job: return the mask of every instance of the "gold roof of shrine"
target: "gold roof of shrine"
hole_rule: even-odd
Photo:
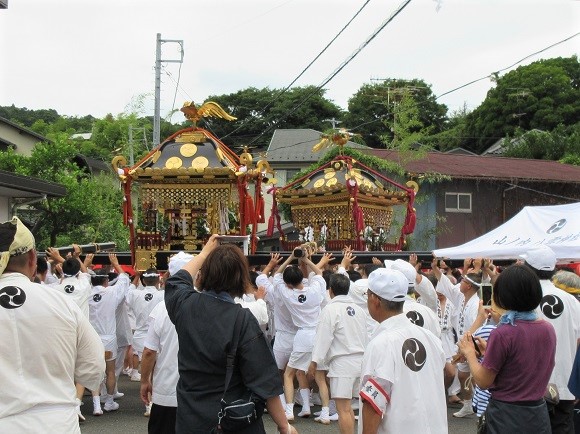
[[[327,201],[331,203],[337,200],[350,197],[346,183],[352,178],[358,186],[359,200],[368,200],[380,204],[388,205],[401,204],[408,201],[408,192],[406,188],[372,170],[347,155],[336,159],[318,168],[301,178],[278,190],[276,194],[279,202],[293,205],[304,204],[314,202],[319,203]]]
[[[236,177],[235,173],[240,165],[238,157],[220,140],[204,129],[194,127],[179,131],[150,152],[134,166],[128,169],[128,175],[135,180],[169,181],[171,179],[189,179],[188,183],[196,180],[207,183],[223,182],[226,177],[231,183]]]

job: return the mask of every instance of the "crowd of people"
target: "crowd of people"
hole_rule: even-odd
[[[139,384],[150,433],[217,433],[266,434],[261,416],[266,412],[282,434],[295,433],[294,418],[307,418],[327,426],[336,420],[339,433],[448,433],[447,406],[458,406],[453,416],[474,418],[474,432],[503,433],[507,432],[574,433],[574,408],[580,393],[580,302],[580,276],[556,269],[557,257],[548,246],[535,247],[502,271],[486,258],[467,258],[461,267],[453,269],[438,257],[423,265],[414,254],[408,260],[357,262],[356,253],[345,247],[338,264],[332,253],[323,253],[317,263],[312,262],[316,247],[307,242],[284,257],[274,252],[265,267],[250,267],[240,248],[232,244],[220,244],[219,236],[211,236],[197,256],[181,252],[171,257],[167,272],[150,269],[128,276],[113,253],[109,254],[110,266],[94,267],[92,254],[83,255],[77,245],[67,258],[51,247],[43,258],[37,257],[33,235],[17,218],[0,225],[0,337],[8,349],[1,359],[0,432],[80,432],[79,425],[85,418],[80,405],[85,392],[92,395],[94,417],[123,408],[117,381],[123,373]],[[231,429],[231,408],[252,409],[234,422],[240,425]],[[491,300],[482,300],[484,287],[492,287]],[[312,403],[321,405],[320,412],[312,413]]]

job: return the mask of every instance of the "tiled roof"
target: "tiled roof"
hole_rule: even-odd
[[[278,129],[274,132],[267,151],[267,160],[271,163],[297,162],[308,163],[316,162],[326,153],[324,151],[313,153],[311,148],[320,141],[321,132],[311,129]],[[346,146],[358,149],[368,149],[368,147],[349,141]]]
[[[554,161],[510,158],[490,156],[448,154],[429,152],[423,158],[412,161],[407,161],[403,166],[408,173],[437,173],[449,176],[456,179],[460,178],[510,180],[531,180],[553,182],[580,183],[580,166],[564,164]],[[398,152],[390,150],[368,149],[362,152],[387,160],[400,161]]]

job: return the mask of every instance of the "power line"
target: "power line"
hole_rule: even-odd
[[[349,26],[356,18],[368,4],[372,0],[367,0],[359,9],[353,16],[342,28],[330,41],[315,57],[299,74],[296,78],[276,95],[265,107],[260,110],[260,114],[264,114],[267,108],[268,108],[273,104],[280,99],[280,97],[288,91],[302,76],[327,50],[336,40]],[[220,139],[224,139],[228,137],[237,131],[245,125],[242,122],[238,127],[231,132],[220,138]]]
[[[388,19],[384,21],[378,29],[377,29],[350,55],[333,73],[311,92],[297,105],[283,116],[276,121],[253,140],[250,145],[259,139],[268,132],[277,126],[277,124],[295,112],[311,98],[315,93],[319,91],[327,84],[351,62],[382,30],[399,15],[412,0],[405,0],[391,15]]]
[[[451,90],[438,95],[435,99],[439,99],[441,97],[466,87],[483,80],[488,79],[492,76],[496,75],[515,66],[531,57],[541,53],[548,50],[573,38],[580,35],[580,32],[577,33],[557,42],[546,47],[540,50],[528,55],[509,66],[501,69],[483,77],[471,81],[465,84]]]

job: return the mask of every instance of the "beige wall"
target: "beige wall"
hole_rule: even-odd
[[[24,132],[13,126],[0,122],[0,137],[5,140],[16,145],[16,153],[21,155],[30,156],[33,148],[36,143],[41,142],[38,138],[30,135]]]

